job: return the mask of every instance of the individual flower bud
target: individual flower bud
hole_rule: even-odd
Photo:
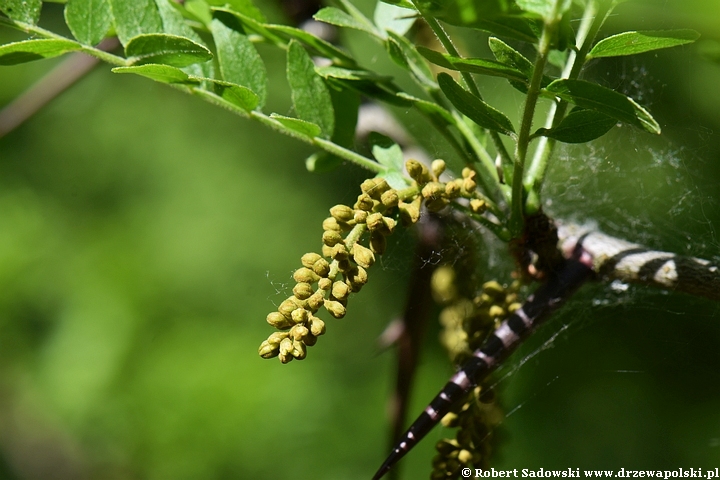
[[[432,180],[430,176],[429,172],[425,166],[421,163],[413,159],[411,159],[405,162],[406,169],[410,177],[414,180],[419,184],[424,184]]]
[[[317,337],[311,334],[308,334],[304,339],[303,341],[305,345],[309,347],[314,346],[317,342]]]
[[[320,277],[307,267],[302,267],[295,271],[293,275],[293,279],[298,283],[306,283],[310,284],[314,283],[318,281]]]
[[[314,252],[304,254],[301,258],[301,262],[305,268],[310,268],[310,270],[318,259],[319,261],[322,257],[318,254]]]
[[[386,207],[391,208],[397,206],[399,201],[399,197],[397,191],[394,189],[390,189],[382,194],[380,200],[382,204]]]
[[[302,300],[306,299],[312,295],[314,291],[312,287],[309,283],[301,282],[297,283],[293,289],[293,293],[295,297]]]
[[[476,171],[468,167],[464,167],[462,171],[462,177],[465,178],[472,178],[474,179],[477,174]]]
[[[448,182],[445,186],[445,195],[450,198],[455,198],[459,196],[461,191],[461,186],[458,182],[452,181]]]
[[[501,318],[505,316],[506,315],[505,310],[501,307],[497,305],[492,305],[489,310],[488,312],[491,318]]]
[[[485,201],[480,199],[471,199],[469,203],[470,203],[470,206],[471,210],[475,213],[480,214],[484,213],[487,209],[487,205]]]
[[[343,318],[346,313],[346,308],[340,302],[331,300],[325,300],[324,305],[328,312],[335,318]]]
[[[348,273],[348,279],[354,284],[352,285],[357,285],[361,286],[368,282],[368,276],[366,271],[363,267],[359,266]]]
[[[293,341],[293,348],[291,354],[295,359],[301,360],[305,358],[307,354],[307,349],[304,343],[300,341]]]
[[[436,443],[436,450],[442,454],[446,456],[459,449],[459,443],[454,439],[443,439]]]
[[[278,312],[273,312],[268,314],[266,318],[267,322],[272,326],[277,329],[284,329],[288,328],[292,326],[292,322],[282,314]]]
[[[290,338],[287,338],[283,339],[279,346],[279,353],[282,355],[286,355],[290,352],[291,352],[293,347],[293,343],[291,339]]]
[[[302,308],[298,308],[292,311],[291,315],[292,321],[297,324],[305,323],[307,320],[308,316],[308,312],[306,309]]]
[[[342,230],[342,226],[341,225],[333,216],[327,218],[323,221],[322,226],[323,230],[328,231],[326,230],[336,231],[340,232]]]
[[[329,231],[324,231],[322,238],[324,244],[331,247],[335,245],[343,242],[343,237],[339,232],[333,231],[327,230]]]
[[[448,265],[438,267],[432,274],[431,279],[431,285],[433,296],[436,302],[442,304],[448,303],[458,296],[457,288],[455,282],[456,278],[456,274],[453,268]]]
[[[348,285],[345,282],[341,281],[337,281],[333,283],[331,294],[337,299],[346,299],[350,292]]]
[[[473,193],[477,186],[477,185],[476,181],[470,178],[466,178],[463,182],[463,190],[469,194]]]
[[[278,312],[288,319],[291,319],[291,315],[294,310],[299,307],[294,302],[289,299],[282,302],[278,308]]]
[[[368,216],[368,212],[363,210],[356,210],[355,213],[354,218],[354,222],[355,220],[356,224],[360,224],[365,223]]]
[[[322,290],[326,291],[330,289],[332,285],[332,281],[328,278],[323,278],[318,281],[318,287]]]
[[[444,195],[445,191],[445,186],[438,182],[428,182],[423,188],[421,192],[422,196],[426,199],[432,200],[433,199],[440,198]]]
[[[366,194],[371,195],[372,190],[375,188],[377,179],[373,178],[371,178],[363,181],[360,186],[361,191]]]
[[[354,210],[348,206],[339,204],[334,206],[330,209],[330,215],[334,218],[339,222],[347,222],[353,219],[354,214]]]
[[[375,256],[371,250],[363,246],[358,243],[355,243],[352,248],[353,260],[360,266],[367,268],[371,267],[375,261]]]
[[[307,306],[312,312],[316,312],[324,303],[324,291],[325,290],[321,289],[316,292],[310,297],[308,298],[307,302]],[[325,280],[331,281],[328,279],[322,279]]]
[[[508,307],[508,311],[509,313],[513,313],[520,309],[522,305],[518,302],[512,302]]]
[[[268,337],[267,341],[272,345],[274,345],[279,346],[279,345],[283,339],[287,338],[290,334],[287,332],[275,332]]]
[[[382,219],[385,227],[383,231],[383,233],[392,234],[397,224],[397,223],[393,218],[387,217],[383,217]]]
[[[318,260],[313,264],[312,269],[319,277],[326,277],[330,271],[330,267],[328,261],[323,258],[318,258]]]
[[[365,211],[370,211],[373,209],[374,203],[371,197],[368,194],[364,193],[359,195],[357,201],[355,205],[356,208]]]
[[[308,328],[302,325],[296,325],[290,329],[290,334],[294,341],[299,341],[309,334],[309,332]]]
[[[332,258],[332,255],[333,247],[330,247],[326,245],[322,245],[322,247],[321,251],[323,256],[326,257]]]
[[[371,232],[379,230],[384,228],[383,217],[382,213],[373,213],[368,215],[366,222],[368,228]]]
[[[326,329],[324,321],[317,317],[312,316],[309,321],[310,330],[311,334],[315,336],[315,337],[320,336],[324,334]]]
[[[444,172],[446,168],[446,164],[444,160],[440,159],[437,159],[432,161],[431,165],[431,169],[433,173],[433,174],[437,179]]]
[[[411,203],[399,202],[398,207],[401,219],[406,226],[413,224],[417,222],[420,216],[420,210],[421,197],[419,196]],[[419,199],[420,201],[416,201]]]
[[[446,427],[447,428],[452,428],[457,427],[459,423],[458,420],[458,416],[457,414],[453,412],[448,412],[441,420],[442,425]]]
[[[386,251],[387,242],[385,236],[378,232],[372,232],[370,238],[370,245],[371,251],[377,254],[381,255]]]
[[[282,364],[286,364],[293,360],[294,357],[288,353],[279,352],[278,358],[281,362]]]
[[[500,300],[501,298],[505,296],[505,290],[495,279],[490,281],[486,282],[482,285],[483,292],[491,296],[496,299]]]
[[[267,359],[277,356],[279,352],[279,345],[275,344],[271,344],[266,340],[260,345],[258,352],[262,358]]]
[[[331,258],[338,261],[346,260],[349,256],[349,252],[344,242],[335,245],[332,249],[329,256]]]
[[[458,457],[458,461],[463,464],[467,464],[471,461],[473,456],[471,452],[466,449],[461,449],[459,452]]]

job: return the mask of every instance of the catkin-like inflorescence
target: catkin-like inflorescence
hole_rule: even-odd
[[[271,335],[259,348],[259,353],[264,359],[278,356],[282,363],[306,357],[308,346],[312,346],[325,331],[325,325],[316,314],[323,308],[334,318],[342,318],[346,315],[348,302],[351,294],[359,292],[368,279],[367,271],[386,250],[386,237],[394,232],[399,221],[405,226],[413,224],[419,220],[423,203],[429,211],[438,211],[444,208],[453,200],[462,196],[469,198],[472,212],[484,211],[484,200],[474,197],[476,172],[468,167],[463,170],[462,177],[442,183],[439,178],[445,172],[446,166],[444,160],[435,160],[429,169],[420,162],[409,160],[406,164],[406,170],[414,182],[412,186],[400,191],[393,189],[383,177],[365,180],[360,186],[361,192],[352,206],[339,204],[330,208],[330,216],[323,221],[322,247],[320,253],[310,252],[301,257],[302,266],[293,273],[294,282],[293,294],[280,304],[277,310],[267,315],[267,323],[281,331]]]

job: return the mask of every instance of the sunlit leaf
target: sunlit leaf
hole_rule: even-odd
[[[200,45],[207,46],[202,39],[188,24],[183,17],[182,12],[182,7],[176,8],[174,2],[166,0],[156,0],[157,7],[163,22],[164,32],[168,34],[175,35],[187,38]],[[184,68],[186,72],[193,75],[214,78],[214,64],[208,61],[197,64],[193,64]],[[202,4],[208,7],[203,0],[198,0],[194,2],[185,2],[186,8],[192,4]],[[210,13],[208,9],[206,19],[208,24],[211,20]]]
[[[402,171],[404,161],[401,147],[389,137],[373,131],[369,134],[368,138],[373,156],[378,162],[390,170],[397,171]]]
[[[525,11],[536,14],[546,19],[550,20],[553,14],[559,16],[569,9],[571,4],[571,0],[562,0],[557,10],[554,11],[556,0],[516,0],[516,4]]]
[[[637,54],[655,50],[693,43],[698,39],[700,35],[696,30],[684,29],[682,30],[646,31],[630,31],[618,34],[604,39],[597,43],[589,53],[588,57],[611,57]]]
[[[379,30],[383,32],[389,31],[401,36],[406,34],[415,22],[417,15],[407,9],[378,1],[374,13],[374,21]]]
[[[125,45],[133,38],[143,34],[158,33],[163,32],[163,27],[162,20],[154,0],[109,0],[115,22],[116,33],[122,44]]]
[[[585,143],[600,137],[606,133],[617,124],[617,120],[597,111],[593,110],[576,107],[564,118],[558,126],[551,129],[540,128],[535,134],[548,137],[566,143]]]
[[[326,138],[330,138],[334,130],[334,112],[331,98],[323,79],[317,74],[313,61],[301,45],[294,40],[289,43],[287,58],[287,76],[290,87],[293,104],[299,118],[318,125]]]
[[[50,39],[38,39],[36,40],[28,40],[7,44],[0,46],[0,65],[14,65],[57,56],[62,54],[81,49],[81,45],[76,42],[70,40]]]
[[[328,42],[310,33],[300,29],[283,25],[274,25],[266,24],[265,26],[268,31],[278,34],[288,40],[294,39],[299,41],[306,46],[312,49],[318,54],[334,61],[334,62],[350,66],[355,65],[355,60],[349,55],[342,50]]]
[[[632,99],[612,90],[590,82],[579,80],[560,79],[553,82],[546,87],[546,91],[576,105],[598,111],[618,120],[641,128],[651,133],[659,134],[661,131],[660,127],[652,116]]]
[[[304,136],[312,138],[321,135],[322,129],[317,124],[296,118],[288,117],[273,113],[269,116],[276,120],[291,130]]]
[[[167,65],[159,64],[147,64],[125,67],[117,67],[112,69],[112,72],[124,74],[126,73],[139,75],[163,83],[173,84],[174,83],[200,83],[191,80],[188,74],[179,68]]]
[[[512,124],[506,116],[463,88],[453,80],[451,76],[444,73],[438,74],[438,83],[444,94],[457,109],[480,126],[484,128],[506,134],[514,134],[514,129]]]
[[[317,73],[324,78],[334,78],[350,80],[371,80],[381,82],[392,80],[392,77],[380,75],[371,71],[360,69],[350,69],[332,66],[326,66],[324,67],[316,67]]]
[[[217,12],[217,17],[212,20],[210,27],[216,46],[219,67],[223,80],[248,88],[258,96],[258,105],[261,109],[265,103],[267,87],[267,76],[265,66],[254,46],[243,32],[242,27],[234,16]]]
[[[13,20],[27,23],[35,25],[38,22],[42,5],[41,0],[0,0],[0,12],[4,13],[8,17]]]
[[[109,0],[69,0],[65,7],[64,14],[66,22],[74,37],[81,43],[88,45],[96,45],[105,37],[113,22],[113,18]]]
[[[501,77],[514,81],[527,82],[527,77],[523,73],[516,69],[495,61],[476,58],[461,58],[445,54],[423,47],[418,47],[418,52],[430,62],[448,69]]]
[[[256,21],[256,22],[263,23],[268,22],[262,11],[255,6],[251,0],[206,0],[207,3],[212,6],[223,7],[227,6],[232,11],[239,13]]]
[[[359,20],[347,13],[335,7],[324,7],[316,13],[313,17],[315,20],[337,26],[355,29],[369,33],[374,36],[380,36],[371,24]]]
[[[159,63],[179,67],[183,67],[193,64],[207,61],[212,59],[212,53],[205,47],[186,38],[178,36],[165,34],[144,34],[133,38],[128,42],[125,51],[127,57],[134,64]]]
[[[436,90],[438,88],[434,78],[433,74],[424,58],[418,52],[415,46],[405,37],[390,31],[386,43],[386,47],[396,63],[404,68],[409,69],[416,81],[421,85],[432,90]]]

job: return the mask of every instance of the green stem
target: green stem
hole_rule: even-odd
[[[576,38],[578,46],[576,51],[571,51],[561,78],[572,79],[578,78],[586,61],[587,55],[593,45],[598,32],[611,10],[607,2],[600,3],[596,0],[590,0],[586,6]],[[549,160],[557,141],[546,137],[541,137],[530,165],[524,183],[526,190],[532,189],[538,198],[544,180]],[[552,104],[547,116],[546,128],[556,127],[563,119],[569,105],[566,101],[562,100],[556,104]],[[534,210],[527,213],[532,214]]]
[[[370,159],[322,138],[303,135],[287,127],[278,121],[258,111],[254,111],[248,112],[240,107],[229,102],[209,91],[196,87],[189,88],[182,87],[180,88],[201,97],[208,102],[227,109],[236,114],[245,118],[253,119],[266,126],[276,131],[313,146],[320,148],[330,153],[353,163],[363,168],[378,174],[386,171],[385,167],[378,163]]]
[[[60,35],[59,35],[35,25],[9,19],[4,17],[0,17],[0,24],[14,28],[24,32],[41,36],[45,38],[68,41],[75,41]],[[75,42],[80,47],[79,51],[97,58],[103,61],[116,66],[128,66],[129,62],[126,59],[92,47]]]
[[[513,238],[517,238],[523,230],[524,218],[524,193],[523,180],[525,164],[530,138],[530,134],[536,106],[539,97],[544,70],[547,62],[551,44],[559,20],[554,13],[551,20],[545,22],[539,43],[537,57],[533,69],[533,73],[529,84],[516,147],[512,186],[510,229]],[[555,1],[555,11],[557,11],[559,1]]]

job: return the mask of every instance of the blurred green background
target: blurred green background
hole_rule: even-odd
[[[369,479],[388,451],[385,402],[393,382],[393,352],[379,353],[375,341],[387,322],[402,311],[412,250],[413,233],[401,234],[343,320],[328,320],[328,333],[303,361],[284,365],[257,357],[257,346],[272,331],[263,318],[291,292],[291,275],[303,253],[319,248],[320,224],[332,204],[353,201],[364,173],[349,165],[327,174],[308,174],[303,161],[312,151],[303,145],[149,80],[114,75],[101,66],[0,142],[0,479]],[[497,392],[506,414],[494,463],[497,468],[720,468],[720,309],[716,303],[682,295],[597,284],[587,286],[498,373]],[[715,0],[639,0],[622,5],[608,24],[608,33],[629,29],[695,28],[704,35],[699,45],[595,64],[589,72],[603,83],[635,96],[651,110],[665,130],[661,139],[622,127],[587,147],[560,149],[546,191],[549,211],[562,218],[597,221],[603,230],[657,248],[709,258],[720,256],[720,66],[700,53],[716,52],[720,34],[720,4]],[[418,413],[453,371],[436,341],[437,327],[430,329],[421,363],[412,413]],[[5,105],[59,62],[47,61],[0,69],[0,105]],[[271,77],[269,111],[291,114],[281,51],[261,47]],[[402,462],[403,479],[427,478],[434,442],[444,435],[439,428]],[[342,37],[368,67],[395,73],[381,48],[352,33]],[[446,153],[412,112],[395,112],[433,156]],[[487,81],[485,97],[501,108],[517,113],[520,99],[501,82]],[[497,272],[504,250],[488,248],[487,271]],[[52,26],[61,19],[61,6],[51,5],[43,11],[43,21]],[[273,21],[285,21],[275,2],[257,2]],[[484,51],[485,37],[473,32],[464,37],[471,50]],[[17,31],[1,30],[2,43],[23,38]],[[373,2],[357,2],[368,13]]]

